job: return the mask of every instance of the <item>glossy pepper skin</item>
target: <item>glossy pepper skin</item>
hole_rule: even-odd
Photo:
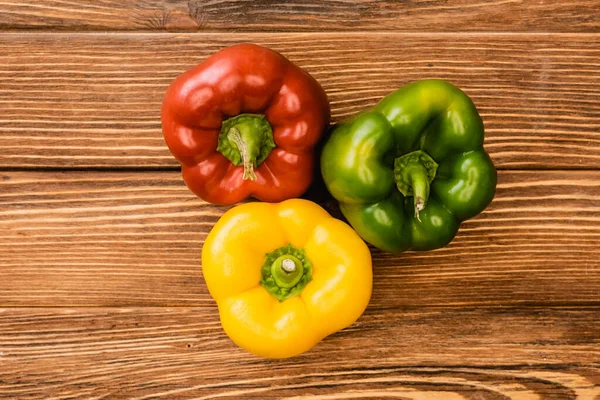
[[[222,326],[229,337],[239,346],[257,355],[272,358],[282,358],[294,356],[309,350],[325,337],[352,324],[363,313],[370,299],[372,287],[371,257],[367,246],[351,227],[329,215],[324,209],[312,202],[300,199],[292,199],[279,203],[251,202],[236,206],[225,213],[209,234],[202,249],[202,270],[210,294],[217,301]],[[293,263],[285,258],[294,260],[301,269],[288,273],[281,269],[288,262],[293,269]]]
[[[371,109],[343,121],[335,126],[324,147],[321,158],[321,170],[327,188],[339,202],[343,214],[363,239],[382,250],[396,253],[408,250],[431,250],[445,246],[453,239],[461,222],[476,215],[486,208],[494,196],[497,176],[493,163],[483,148],[484,134],[483,122],[470,98],[456,87],[442,80],[424,80],[409,84],[388,95]]]
[[[264,201],[275,202],[302,195],[311,183],[314,165],[313,149],[328,124],[330,113],[326,94],[314,78],[274,51],[254,44],[240,44],[223,49],[176,78],[165,93],[162,109],[162,125],[164,138],[171,152],[181,162],[184,181],[195,194],[208,202],[225,205],[237,203],[250,196]]]

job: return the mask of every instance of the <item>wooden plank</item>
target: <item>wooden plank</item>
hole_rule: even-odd
[[[209,205],[194,197],[183,184],[178,172],[118,173],[47,173],[3,172],[0,186],[0,306],[186,306],[213,305],[202,278],[199,258],[203,240],[218,218],[228,208]],[[457,237],[448,247],[433,252],[393,255],[374,250],[374,282],[373,307],[462,306],[600,306],[600,171],[501,171],[496,198],[488,210],[476,218],[464,223]],[[321,196],[328,208],[335,212],[335,207]]]
[[[220,326],[216,307],[201,308],[65,309],[0,309],[0,399],[51,397],[55,399],[128,398],[142,399],[277,398],[337,399],[389,397],[407,399],[569,399],[594,400],[600,391],[600,309],[470,310],[435,310],[369,309],[353,326],[326,339],[305,355],[287,360],[266,360],[253,356],[238,348],[226,337]]]
[[[483,2],[474,0],[435,1],[421,0],[405,1],[383,0],[360,0],[356,1],[336,0],[289,0],[284,2],[243,0],[148,0],[134,2],[123,0],[47,0],[43,2],[32,0],[15,2],[3,2],[0,6],[0,29],[100,30],[155,30],[268,31],[343,31],[366,30],[415,31],[460,31],[464,30],[489,31],[600,32],[600,19],[598,13],[600,2],[596,0],[578,0],[546,2],[524,0]]]
[[[335,121],[375,104],[380,98],[409,81],[426,78],[447,79],[462,88],[473,98],[483,117],[487,131],[486,146],[498,167],[505,169],[574,169],[597,168],[600,163],[600,35],[569,34],[420,34],[366,33],[314,34],[0,34],[0,47],[5,55],[0,60],[0,168],[176,168],[177,164],[168,151],[162,137],[159,118],[163,92],[176,76],[224,46],[246,41],[256,42],[277,49],[314,75],[323,85],[329,96]]]

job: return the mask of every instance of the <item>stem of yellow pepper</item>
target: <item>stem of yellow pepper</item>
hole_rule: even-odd
[[[287,254],[279,257],[273,263],[271,269],[272,276],[276,284],[281,288],[292,288],[299,282],[302,277],[304,270],[301,262],[294,256]]]
[[[270,293],[281,302],[288,298],[299,295],[307,284],[312,280],[312,264],[305,254],[303,250],[295,248],[290,244],[288,244],[267,254],[262,269],[262,278],[259,283]]]

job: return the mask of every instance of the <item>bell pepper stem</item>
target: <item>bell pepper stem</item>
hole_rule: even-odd
[[[428,154],[421,150],[418,150],[399,157],[394,160],[394,177],[398,189],[405,197],[414,196],[414,217],[421,223],[420,212],[426,207],[430,192],[430,185],[435,177],[438,165]]]
[[[407,173],[413,190],[414,202],[414,208],[415,216],[420,223],[421,221],[419,213],[425,208],[429,197],[430,185],[427,170],[421,164],[415,164],[411,168]]]
[[[303,250],[293,247],[290,243],[267,254],[262,269],[260,284],[272,295],[281,302],[289,298],[301,294],[303,289],[312,279],[312,264]]]
[[[301,278],[304,272],[304,270],[301,261],[292,255],[287,254],[281,256],[274,261],[272,265],[271,272],[276,284],[281,288],[290,288],[295,286]]]
[[[276,146],[273,137],[272,128],[265,115],[255,114],[241,114],[223,121],[216,150],[236,166],[243,166],[243,179],[253,181],[257,179],[255,170],[268,156]]]
[[[296,264],[293,259],[288,258],[286,258],[282,260],[281,264],[281,268],[284,272],[289,274],[290,273],[294,272],[296,269]]]
[[[238,149],[241,155],[244,169],[243,178],[245,180],[249,180],[253,181],[256,180],[256,176],[254,172],[254,166],[248,147],[242,138],[242,134],[240,132],[236,127],[232,127],[227,134],[227,139],[234,143]]]

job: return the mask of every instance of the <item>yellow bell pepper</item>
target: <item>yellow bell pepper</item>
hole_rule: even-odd
[[[215,225],[205,241],[202,252],[202,270],[210,294],[217,301],[222,326],[229,337],[239,346],[257,355],[272,358],[282,358],[294,356],[309,350],[325,337],[352,324],[364,311],[370,299],[372,288],[372,272],[370,251],[359,235],[343,222],[333,218],[321,207],[307,200],[293,199],[275,204],[255,202],[239,205],[226,212]]]

